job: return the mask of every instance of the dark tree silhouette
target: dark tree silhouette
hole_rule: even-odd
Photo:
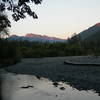
[[[32,11],[31,7],[27,4],[31,2],[33,3],[37,5],[37,4],[41,4],[42,0],[0,0],[0,12],[4,12],[6,10],[10,11],[11,13],[12,11],[12,16],[15,21],[17,21],[21,19],[26,18],[26,15],[24,14],[28,14],[28,15],[33,17],[34,19],[38,18],[38,17],[34,11]]]
[[[0,14],[0,38],[2,38],[4,36],[9,35],[8,28],[9,27],[11,27],[10,21],[8,19],[6,15],[2,14]]]

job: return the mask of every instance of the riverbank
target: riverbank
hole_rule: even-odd
[[[64,62],[64,64],[73,65],[87,66],[100,66],[100,56],[75,56],[71,57],[68,57]]]
[[[34,75],[38,77],[36,78],[40,78],[42,77],[47,78],[53,81],[54,82],[59,82],[61,81],[69,84],[75,88],[79,90],[93,90],[98,93],[100,94],[100,67],[98,66],[80,66],[68,65],[64,65],[64,61],[68,60],[69,61],[80,61],[80,62],[84,60],[90,62],[87,60],[86,59],[86,57],[83,56],[79,57],[81,56],[76,57],[78,56],[74,57],[62,57],[46,58],[37,58],[23,59],[22,62],[12,66],[10,66],[4,69],[7,71],[12,73],[21,74]],[[89,56],[87,57],[88,59],[92,59],[91,61],[95,61],[95,63],[99,63],[100,59],[100,57],[96,58],[93,58]]]

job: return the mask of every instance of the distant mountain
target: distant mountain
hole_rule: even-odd
[[[30,33],[28,34],[24,35],[26,36],[21,36],[13,35],[8,38],[10,40],[24,41],[26,40],[32,42],[32,41],[45,42],[64,42],[66,40],[54,37],[50,37],[45,35],[39,35]]]
[[[88,40],[95,38],[100,38],[100,23],[98,23],[93,26],[80,33],[79,32],[79,36],[80,36],[82,40],[86,40],[90,39]]]

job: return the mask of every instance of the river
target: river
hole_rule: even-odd
[[[59,84],[58,86],[54,86],[52,81],[49,80],[45,78],[40,78],[39,80],[36,76],[30,75],[15,74],[11,73],[4,73],[6,74],[2,74],[2,92],[1,90],[2,94],[2,99],[5,100],[100,100],[100,96],[98,96],[98,94],[93,91],[83,91],[85,90],[81,91],[80,91],[74,88],[69,85],[62,82],[57,83]]]
[[[68,60],[70,59],[67,57],[55,57],[53,58],[40,58],[24,59],[19,63],[15,65],[4,68],[5,71],[1,73],[1,80],[2,84],[1,87],[2,99],[5,100],[100,100],[100,66],[78,66],[68,65],[64,65],[64,61],[67,59]],[[74,57],[74,59],[77,59],[79,57]]]

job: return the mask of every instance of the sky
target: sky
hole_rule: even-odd
[[[13,34],[20,35],[20,36],[24,35],[28,33],[32,33],[36,34],[52,36],[65,39],[68,37],[72,36],[72,34],[77,33],[79,33],[84,30],[94,25],[95,24],[100,22],[100,0],[43,0],[42,4],[40,5],[31,5],[33,10],[35,11],[39,18],[38,19],[34,19],[28,16],[27,17],[26,19],[18,21],[18,22],[13,21],[11,17],[10,17],[12,28],[11,26],[10,31],[11,35]]]

